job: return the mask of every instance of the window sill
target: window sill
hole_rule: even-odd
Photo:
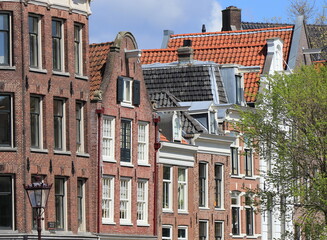
[[[17,148],[15,147],[0,147],[0,152],[17,152]]]
[[[115,159],[106,157],[103,156],[102,159],[103,162],[117,163],[117,161]]]
[[[55,71],[53,69],[52,74],[55,75],[67,77],[68,77],[71,75],[67,72],[65,72]]]
[[[259,177],[251,176],[245,176],[244,179],[249,180],[255,180]]]
[[[169,209],[162,209],[162,212],[165,213],[174,213],[174,211]]]
[[[206,207],[199,207],[200,210],[210,210],[210,208]]]
[[[86,76],[75,74],[75,78],[78,79],[87,81],[90,79]]]
[[[29,70],[30,72],[34,72],[38,73],[47,74],[47,70],[45,69],[34,68],[30,67]]]
[[[187,215],[190,213],[188,211],[182,210],[178,210],[178,214],[183,215]]]
[[[215,208],[215,211],[225,211],[227,209],[221,208]]]
[[[77,152],[76,155],[78,157],[89,158],[90,156],[91,155],[87,153]]]
[[[121,102],[121,106],[124,107],[134,109],[134,107],[131,103]]]
[[[138,163],[139,166],[150,167],[151,167],[151,164],[145,163]]]
[[[69,155],[69,156],[72,154],[70,153],[72,152],[68,151],[54,150],[54,154],[59,155]]]
[[[130,222],[124,222],[120,221],[120,225],[123,226],[132,226],[134,225]]]
[[[230,177],[232,178],[236,178],[241,179],[244,177],[241,175],[232,175],[231,173]]]
[[[116,225],[116,222],[110,221],[102,220],[102,224],[105,225]]]
[[[48,153],[48,149],[34,148],[31,147],[30,150],[31,152],[36,153],[40,153],[47,154]]]
[[[0,66],[0,70],[11,70],[12,71],[16,70],[16,67],[14,66]]]
[[[130,163],[126,162],[120,162],[120,165],[126,167],[134,168],[134,165]]]
[[[150,224],[146,223],[137,223],[137,226],[140,227],[150,227]]]

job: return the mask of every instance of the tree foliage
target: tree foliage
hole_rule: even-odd
[[[294,19],[299,15],[303,15],[306,23],[312,22],[312,23],[321,25],[326,24],[326,13],[325,11],[327,7],[327,5],[326,1],[323,2],[321,6],[317,6],[315,0],[289,0],[289,6],[288,8],[289,16]]]
[[[268,210],[278,206],[282,213],[292,213],[287,217],[297,223],[306,235],[311,235],[311,239],[327,239],[327,66],[306,66],[299,69],[292,74],[277,74],[268,78],[263,91],[259,93],[254,111],[242,111],[242,120],[239,126],[250,143],[256,148],[260,155],[261,159],[267,163],[267,170],[263,175],[266,183],[256,190],[261,202],[262,210]]]

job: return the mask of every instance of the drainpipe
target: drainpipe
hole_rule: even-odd
[[[101,137],[101,125],[102,115],[104,112],[104,108],[102,107],[96,109],[96,113],[98,118],[98,124],[97,133],[98,137],[97,142],[98,150],[97,148],[98,154],[98,177],[98,183],[97,198],[98,196],[97,203],[97,232],[99,235],[100,231],[101,219],[100,213],[101,205],[100,201],[101,197],[100,193],[101,179]]]
[[[157,159],[158,150],[160,147],[160,140],[158,136],[159,136],[159,130],[158,123],[160,122],[160,118],[159,116],[155,116],[153,119],[153,121],[155,125],[155,140],[154,147],[155,151],[154,156],[154,212],[153,227],[154,225],[153,232],[154,236],[158,235],[157,234],[157,216],[158,208],[157,197],[157,193],[158,189],[157,188],[158,184],[158,180]]]

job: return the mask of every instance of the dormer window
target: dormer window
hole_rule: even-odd
[[[182,139],[182,134],[181,123],[179,118],[176,113],[174,113],[173,118],[173,140],[176,141],[181,141]]]
[[[235,79],[236,85],[235,83],[236,89],[236,104],[241,105],[243,99],[242,88],[242,81],[241,83],[242,78],[241,75],[235,75]]]
[[[140,81],[132,79],[133,78],[123,77],[118,77],[117,86],[117,101],[123,105],[137,105],[137,107],[140,103]]]

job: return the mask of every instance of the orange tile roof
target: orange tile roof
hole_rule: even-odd
[[[169,142],[169,141],[161,132],[160,137],[160,141],[163,142]],[[185,144],[188,145],[188,142],[184,139],[182,139],[181,144]]]
[[[281,27],[261,29],[221,32],[196,33],[192,34],[180,34],[172,35],[169,40],[167,49],[157,49],[143,50],[142,57],[142,64],[149,64],[158,62],[165,63],[177,61],[177,49],[183,45],[183,40],[188,39],[192,40],[192,47],[194,50],[194,59],[202,61],[213,61],[219,64],[238,64],[246,66],[260,66],[262,71],[264,65],[266,52],[267,39],[275,37],[280,37],[284,42],[284,46],[283,53],[285,61],[287,62],[293,30],[293,26],[289,26],[287,27]],[[245,97],[247,102],[254,102],[256,94],[259,88],[258,84],[260,79],[260,74],[252,73],[247,73],[244,75],[245,89]]]
[[[101,89],[100,88],[100,87],[102,79],[102,71],[104,66],[107,61],[109,51],[110,47],[113,43],[114,42],[105,42],[107,43],[92,44],[90,45],[89,52],[89,57],[90,65],[89,63],[90,81],[90,90],[91,96],[94,91]]]

